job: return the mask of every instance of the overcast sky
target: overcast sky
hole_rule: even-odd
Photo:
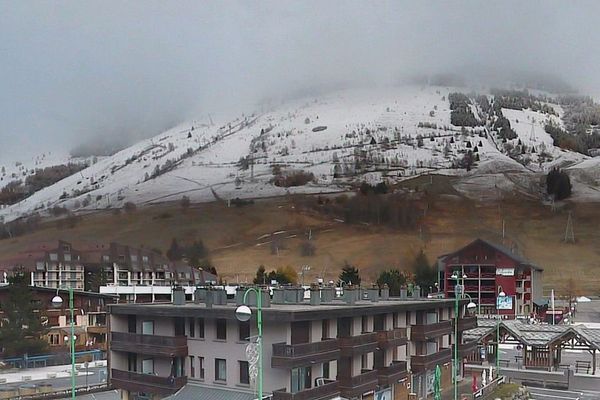
[[[600,93],[600,23],[600,1],[355,1],[128,1],[0,1],[0,161],[25,153],[44,151],[47,146],[74,145],[95,137],[138,137],[154,135],[184,119],[209,112],[233,109],[268,98],[279,98],[342,85],[390,84],[412,74],[453,71],[463,68],[493,68],[494,72],[519,70],[556,75],[587,93]]]

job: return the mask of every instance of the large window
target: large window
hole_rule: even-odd
[[[191,378],[195,378],[195,363],[194,356],[189,356],[190,370],[190,376]]]
[[[225,319],[217,319],[216,321],[217,335],[216,335],[218,340],[227,340],[227,323]]]
[[[204,379],[205,375],[204,362],[204,357],[200,357],[199,355],[198,359],[199,363],[199,367],[198,374],[199,379]]]
[[[197,336],[199,338],[204,338],[205,336],[204,318],[198,318],[197,321],[198,325]]]
[[[294,393],[307,389],[311,387],[311,367],[300,367],[298,368],[293,368],[291,371],[291,392]]]
[[[142,324],[142,334],[145,335],[154,335],[154,321],[143,321]]]
[[[143,359],[142,362],[142,373],[145,374],[154,374],[154,360],[152,359]]]
[[[189,329],[188,334],[189,332],[189,337],[194,338],[195,336],[195,324],[196,322],[194,318],[189,318]]]
[[[246,361],[239,361],[240,384],[250,384],[249,369],[249,363]]]
[[[248,341],[250,336],[250,325],[249,321],[245,321],[245,322],[240,321],[239,323],[238,321],[239,331],[239,340],[242,341]]]
[[[329,339],[330,337],[330,320],[325,319],[323,320],[322,321],[322,340]]]
[[[226,381],[226,360],[224,359],[217,359],[219,358],[215,359],[215,380],[218,381]]]

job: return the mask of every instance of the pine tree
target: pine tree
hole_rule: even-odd
[[[360,285],[361,280],[358,269],[347,262],[345,264],[340,275],[339,276],[339,280],[347,284]]]
[[[430,264],[425,254],[422,249],[416,257],[413,263],[413,268],[415,272],[415,284],[418,285],[423,289],[428,289],[430,286],[433,287],[437,279],[435,270]]]
[[[40,319],[40,314],[34,311],[34,307],[32,303],[32,294],[25,271],[21,269],[15,271],[14,275],[8,279],[9,283],[8,292],[8,299],[1,304],[0,308],[4,314],[4,320],[0,328],[0,344],[4,349],[4,356],[21,356],[25,354],[39,354],[44,352],[47,347],[47,343],[42,339],[43,329]]]

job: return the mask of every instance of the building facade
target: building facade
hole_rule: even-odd
[[[106,295],[90,292],[74,291],[74,320],[77,351],[88,350],[107,350],[107,306],[117,301],[116,296]],[[69,305],[69,291],[62,289],[58,290],[44,287],[30,286],[31,295],[35,313],[39,313],[41,322],[45,329],[44,338],[48,343],[50,352],[69,352],[68,341],[64,337],[70,334],[70,327],[71,317]],[[0,305],[8,300],[9,290],[9,285],[1,285],[0,290]],[[52,300],[58,294],[63,301],[59,308],[52,304]],[[4,314],[0,308],[0,325]]]
[[[457,281],[451,277],[456,272],[461,278],[461,284],[464,276],[464,289],[478,306],[478,313],[484,315],[494,315],[499,314],[506,318],[513,318],[518,315],[528,315],[534,311],[534,302],[542,301],[542,276],[543,270],[508,249],[481,239],[477,239],[464,247],[452,253],[442,256],[438,260],[438,285],[447,297],[454,297],[454,291]],[[506,296],[497,304],[498,294],[503,291]]]
[[[72,288],[76,290],[91,290],[120,296],[123,301],[147,302],[156,301],[171,301],[170,288],[174,286],[186,286],[190,287],[217,282],[217,276],[182,262],[171,262],[165,257],[152,250],[137,248],[117,243],[101,244],[84,244],[74,245],[68,241],[59,240],[54,242],[40,243],[10,259],[0,260],[0,280],[6,283],[8,278],[16,269],[23,269],[30,274],[30,281],[33,286],[53,288]],[[163,290],[144,290],[151,287],[160,288],[168,288],[168,294]],[[107,288],[102,291],[101,286]]]
[[[263,337],[264,393],[272,396],[272,400],[307,399],[334,399],[341,396],[350,399],[372,399],[375,393],[385,393],[397,400],[409,399],[409,393],[416,393],[418,398],[425,398],[433,389],[433,378],[437,365],[442,369],[442,387],[451,386],[451,348],[454,342],[454,299],[392,299],[376,290],[366,295],[358,290],[346,290],[343,299],[337,299],[333,288],[313,289],[309,301],[303,300],[303,289],[274,289],[273,300],[263,292]],[[182,301],[175,304],[119,304],[110,307],[109,371],[111,384],[120,390],[124,399],[150,398],[156,399],[175,393],[187,384],[195,384],[200,390],[218,388],[241,392],[252,393],[254,389],[246,350],[257,334],[255,314],[249,323],[238,321],[235,316],[236,305],[240,304],[243,291],[239,291],[235,301],[228,301],[223,290],[213,289],[202,292],[198,289],[194,303]],[[462,331],[476,326],[475,318],[460,318],[458,329],[459,352],[461,361],[476,350],[476,342],[462,343]],[[459,316],[464,316],[466,302],[460,301]]]

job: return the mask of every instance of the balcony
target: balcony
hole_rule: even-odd
[[[449,320],[444,321],[432,324],[422,324],[412,325],[411,330],[411,341],[426,341],[430,339],[436,338],[444,335],[452,333],[452,322],[453,321]]]
[[[366,333],[356,336],[350,337],[346,337],[338,338],[339,343],[341,351],[341,355],[350,356],[358,354],[362,354],[374,351],[378,346],[378,332],[372,332],[370,333]]]
[[[411,371],[418,373],[433,369],[437,365],[445,364],[451,361],[452,356],[451,349],[447,348],[442,348],[438,352],[426,355],[417,355],[411,356]]]
[[[173,394],[182,388],[187,382],[187,377],[161,377],[153,375],[139,373],[112,369],[111,372],[110,384],[115,388],[135,392],[151,393],[164,396]]]
[[[378,342],[379,346],[384,348],[400,346],[407,344],[408,341],[406,328],[395,328],[392,330],[386,331],[382,331],[378,332]]]
[[[321,386],[308,389],[295,393],[290,393],[283,389],[273,391],[272,400],[313,400],[330,399],[340,395],[340,391],[338,387],[338,382],[334,381]]]
[[[103,334],[107,334],[107,326],[105,325],[91,325],[87,327],[87,333],[90,334],[98,334],[102,335]]]
[[[367,371],[355,376],[350,377],[344,376],[338,376],[338,380],[341,396],[349,398],[359,397],[364,393],[368,391],[375,390],[378,383],[378,370],[370,370],[372,371]]]
[[[461,331],[472,329],[477,327],[477,317],[475,316],[471,316],[467,317],[459,318],[458,323],[458,330]]]
[[[477,341],[473,340],[475,341],[471,341],[464,343],[459,343],[458,348],[459,359],[465,358],[469,356],[475,351],[476,351],[478,346]]]
[[[117,332],[112,332],[110,346],[111,350],[129,352],[166,357],[183,357],[188,355],[187,337],[183,336],[176,336],[170,337],[166,336],[146,335]]]
[[[271,366],[275,368],[294,368],[300,366],[305,366],[337,359],[340,353],[339,343],[337,339],[328,339],[318,342],[289,345],[285,343],[276,343],[272,345],[272,352]]]
[[[379,385],[382,386],[386,385],[390,386],[396,383],[400,380],[406,378],[408,373],[407,370],[407,363],[404,361],[395,361],[389,366],[377,369]]]

